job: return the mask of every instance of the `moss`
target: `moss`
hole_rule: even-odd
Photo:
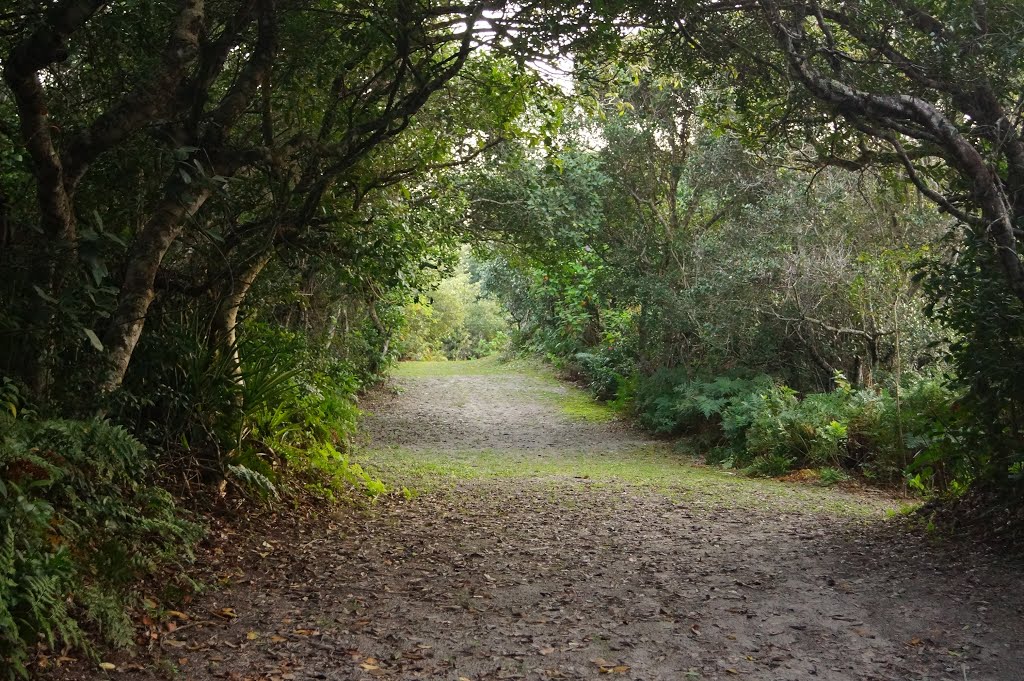
[[[583,482],[594,486],[636,490],[659,494],[700,507],[770,508],[783,512],[817,513],[853,517],[882,516],[893,510],[895,504],[886,500],[864,497],[806,485],[795,485],[767,479],[751,479],[732,473],[698,465],[693,460],[674,453],[666,446],[656,443],[613,452],[585,453],[577,451],[487,450],[458,450],[448,451],[393,448],[363,451],[358,457],[366,468],[397,486],[404,485],[419,492],[433,492],[446,490],[468,492],[466,483],[500,479],[517,479],[526,483],[560,485]]]
[[[485,375],[501,373],[509,370],[509,365],[501,360],[497,354],[483,358],[470,360],[446,361],[410,361],[400,362],[396,365],[391,373],[396,378],[418,378]]]

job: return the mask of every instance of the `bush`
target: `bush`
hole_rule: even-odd
[[[942,377],[910,375],[905,378],[896,400],[896,387],[853,390],[841,375],[836,377],[837,388],[831,392],[801,396],[787,386],[776,386],[732,400],[721,414],[722,432],[728,443],[728,455],[736,465],[749,466],[758,461],[758,471],[765,468],[764,461],[790,460],[792,466],[855,470],[866,477],[891,483],[906,478],[919,490],[948,490],[955,480],[962,480],[966,472],[949,470],[948,463],[955,448],[956,395]]]
[[[34,422],[0,417],[0,474],[0,656],[4,661],[0,675],[9,678],[25,674],[30,655],[37,644],[44,641],[52,650],[59,644],[90,651],[85,631],[93,631],[110,644],[129,645],[132,631],[126,612],[135,598],[128,589],[136,580],[164,566],[185,560],[200,535],[200,528],[181,517],[167,491],[143,482],[152,468],[142,446],[125,429],[102,420],[79,421],[57,420]]]
[[[636,381],[633,408],[640,424],[656,433],[663,434],[678,434],[681,430],[676,410],[677,396],[675,392],[676,388],[690,380],[690,372],[680,368],[661,368],[649,376],[639,376]]]
[[[740,439],[748,424],[740,416],[747,408],[741,406],[773,385],[772,379],[764,374],[748,375],[738,374],[724,375],[709,379],[694,378],[684,370],[659,370],[650,377],[638,381],[634,406],[641,423],[658,433],[675,434],[701,434],[706,441],[701,444],[712,446],[724,444],[726,440]]]
[[[849,390],[842,389],[829,393],[811,394],[800,400],[794,390],[778,385],[761,396],[759,408],[755,407],[752,421],[745,435],[746,448],[750,456],[785,456],[801,466],[841,465],[848,434],[847,422],[849,417]]]
[[[832,486],[847,481],[850,477],[846,472],[841,469],[830,467],[824,467],[818,470],[819,483],[824,486]]]
[[[958,491],[971,474],[966,458],[957,455],[961,417],[957,406],[958,394],[943,375],[906,374],[898,387],[891,379],[889,385],[855,391],[840,373],[834,377],[834,391],[801,395],[785,385],[775,385],[770,376],[734,374],[708,379],[693,378],[685,370],[661,370],[648,377],[620,378],[618,385],[632,397],[633,408],[641,424],[657,433],[691,435],[709,462],[742,469],[753,475],[781,475],[796,467],[840,472],[849,470],[878,481],[893,482],[904,480],[920,491]],[[583,366],[602,366],[587,355]]]

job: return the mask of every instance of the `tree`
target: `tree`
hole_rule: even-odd
[[[344,191],[364,192],[378,181],[393,182],[412,176],[442,152],[429,150],[373,180],[360,167],[371,153],[409,130],[412,120],[434,94],[456,78],[499,21],[481,24],[483,3],[349,3],[343,8],[310,0],[245,0],[213,4],[192,0],[151,13],[138,11],[133,3],[64,0],[36,13],[28,6],[6,16],[4,78],[20,134],[7,130],[24,147],[30,162],[21,168],[35,186],[36,206],[16,205],[19,223],[8,265],[29,268],[5,302],[5,313],[21,331],[5,371],[32,363],[30,380],[40,398],[50,390],[56,366],[68,361],[83,333],[103,352],[100,391],[111,391],[121,383],[160,286],[170,280],[164,264],[185,233],[216,242],[217,257],[200,276],[208,285],[186,284],[181,290],[215,294],[213,341],[230,347],[239,307],[254,279],[281,248],[309,232],[330,232],[338,222],[322,209],[340,183]],[[112,238],[93,258],[94,290],[82,302],[83,284],[83,216]],[[432,144],[438,151],[460,133],[453,129]],[[148,57],[149,45],[164,43],[161,58]],[[30,236],[37,215],[45,238]],[[109,262],[118,239],[128,245]],[[511,110],[497,105],[491,123]],[[127,95],[111,84],[128,81]],[[133,63],[132,73],[121,74],[122,63]],[[304,46],[321,46],[313,56]],[[503,71],[485,59],[496,75]]]

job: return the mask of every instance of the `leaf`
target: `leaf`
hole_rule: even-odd
[[[86,336],[89,340],[91,344],[96,350],[101,352],[104,350],[104,346],[95,332],[88,328],[84,328],[83,331]]]
[[[103,670],[108,671],[113,671],[117,668],[115,664],[107,662],[101,662],[97,665]]]
[[[249,631],[246,635],[247,640],[255,640],[258,638],[259,634],[255,631]]]
[[[53,304],[57,304],[58,300],[45,292],[37,285],[33,285],[32,287],[39,297],[45,301]]]

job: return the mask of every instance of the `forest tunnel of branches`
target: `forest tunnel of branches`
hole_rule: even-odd
[[[691,438],[706,461],[764,476],[814,468],[934,499],[961,514],[1020,510],[1024,480],[1024,10],[1018,0],[724,0],[557,2],[474,0],[10,0],[0,13],[0,412],[0,652],[13,670],[29,663],[35,638],[79,642],[78,611],[111,623],[119,617],[107,598],[199,537],[200,526],[178,514],[175,498],[280,495],[293,480],[329,479],[376,494],[381,483],[347,461],[361,395],[401,359],[466,359],[496,352],[540,354],[653,432]]]

